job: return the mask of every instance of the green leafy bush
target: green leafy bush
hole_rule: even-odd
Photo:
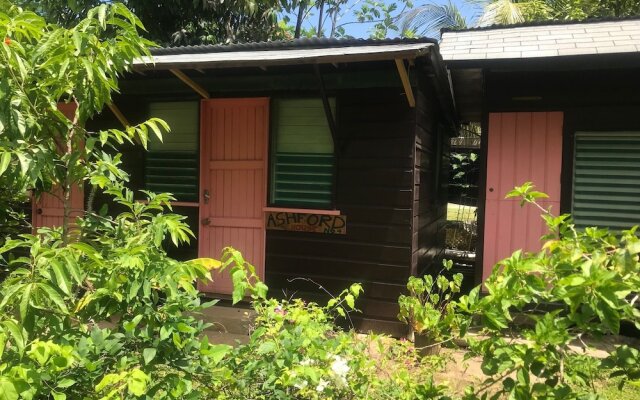
[[[421,277],[410,277],[407,284],[408,295],[401,295],[398,300],[400,310],[398,318],[409,326],[413,334],[425,337],[431,344],[449,339],[452,333],[458,326],[455,304],[453,296],[460,291],[463,275],[459,273],[454,274],[450,281],[443,273],[451,270],[453,265],[452,261],[444,260],[443,268],[436,276],[428,275]]]
[[[466,399],[507,397],[517,399],[573,399],[584,397],[574,383],[581,382],[593,387],[593,376],[576,366],[584,362],[585,338],[600,338],[604,335],[619,334],[621,322],[626,321],[640,328],[640,311],[636,307],[640,285],[640,242],[635,228],[617,234],[604,229],[590,228],[580,231],[575,228],[569,215],[555,216],[535,202],[547,195],[536,191],[530,182],[509,192],[508,197],[521,197],[521,204],[530,204],[539,208],[549,230],[540,252],[529,254],[517,251],[510,257],[498,263],[484,284],[487,294],[481,298],[479,286],[458,302],[458,310],[480,324],[480,336],[468,340],[474,353],[483,357],[482,370],[489,377],[482,385],[469,389]],[[639,360],[637,350],[621,346],[604,360],[590,359],[593,368],[609,368],[613,377],[621,375],[629,379],[639,379]]]
[[[23,235],[20,239],[7,241],[0,253],[19,247],[30,247],[30,255],[10,261],[12,273],[0,287],[0,351],[0,377],[7,399],[28,398],[82,398],[98,393],[105,398],[123,398],[144,395],[178,398],[203,392],[198,384],[205,376],[207,381],[229,347],[209,344],[202,334],[207,325],[193,315],[213,303],[202,303],[194,284],[197,279],[210,279],[209,270],[198,261],[181,262],[168,258],[161,246],[166,235],[178,243],[187,241],[191,233],[180,215],[162,213],[172,197],[166,195],[149,195],[146,203],[134,202],[132,193],[124,189],[111,188],[117,202],[130,210],[113,218],[103,215],[92,215],[80,221],[84,240],[64,246],[60,230],[42,230],[39,235]]]
[[[257,314],[255,325],[248,344],[237,347],[224,362],[233,378],[226,382],[220,382],[219,387],[225,398],[232,399],[246,398],[259,399],[391,399],[441,398],[444,388],[434,384],[431,378],[434,366],[426,361],[420,361],[412,346],[407,342],[400,342],[386,337],[359,335],[353,331],[342,331],[335,326],[335,319],[354,310],[353,302],[362,290],[360,284],[356,284],[333,299],[324,307],[298,299],[280,302],[274,299],[253,303]]]

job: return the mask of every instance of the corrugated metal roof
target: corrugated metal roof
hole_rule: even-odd
[[[427,53],[429,48],[438,44],[435,40],[426,38],[416,39],[338,39],[315,38],[240,44],[175,47],[152,49],[152,58],[144,58],[133,63],[135,67],[141,69],[202,68],[210,68],[305,64],[385,60],[397,58],[413,58]]]
[[[299,49],[320,48],[343,47],[361,46],[422,43],[437,43],[436,39],[424,38],[416,38],[412,39],[406,38],[376,39],[349,39],[327,38],[302,38],[298,39],[257,42],[208,45],[167,47],[151,49],[151,54],[156,55],[183,54],[214,53],[244,51],[261,51],[278,50]]]
[[[640,53],[640,19],[622,19],[622,20],[558,24],[554,23],[543,25],[539,24],[523,26],[482,28],[473,30],[443,32],[440,48],[444,61],[471,60],[516,59],[621,53]]]

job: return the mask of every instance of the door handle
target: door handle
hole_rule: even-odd
[[[201,221],[202,225],[209,226],[211,222],[210,218],[206,217],[208,218],[203,218]]]
[[[211,196],[208,189],[205,189],[203,195],[205,205],[206,204],[208,204]]]

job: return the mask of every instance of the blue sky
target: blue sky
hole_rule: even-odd
[[[475,15],[477,15],[481,7],[477,1],[461,0],[452,0],[453,3],[459,8],[461,12],[468,20],[472,20]],[[347,34],[357,37],[362,37],[364,38],[369,37],[369,32],[371,28],[371,24],[350,24],[346,27],[347,31]],[[418,6],[431,3],[432,4],[446,4],[448,0],[438,0],[426,1],[414,0],[414,6]],[[344,16],[343,22],[350,22],[354,20],[353,15]],[[302,26],[308,28],[312,25],[308,21]],[[388,35],[392,37],[398,36],[397,32],[393,32]],[[314,17],[311,17],[314,26],[318,22]],[[394,2],[394,0],[382,0],[388,4]],[[359,0],[350,0],[348,4],[350,5]],[[296,18],[292,17],[292,21]]]

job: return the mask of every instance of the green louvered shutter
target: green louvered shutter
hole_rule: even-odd
[[[333,142],[321,99],[277,99],[272,102],[272,125],[275,138],[272,147],[272,166],[271,203],[280,206],[312,208],[326,208],[331,206],[334,167]],[[335,108],[333,98],[330,105]]]
[[[575,154],[573,200],[573,215],[577,226],[582,228],[592,226],[617,230],[626,229],[634,225],[640,224],[640,132],[577,132],[575,138]]]
[[[156,192],[171,192],[179,201],[198,202],[198,141],[199,119],[198,102],[158,102],[149,104],[149,115],[163,119],[170,125],[171,132],[163,134],[163,141],[161,142],[151,135],[149,145],[149,150],[146,155],[145,172],[145,185],[147,189]]]

